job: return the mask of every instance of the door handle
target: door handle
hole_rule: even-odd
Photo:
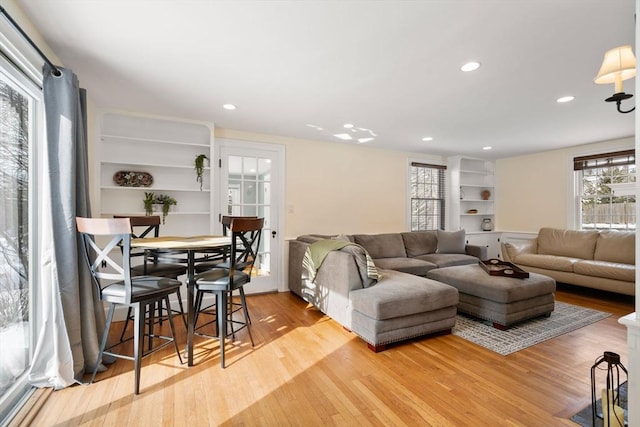
[[[275,238],[277,233],[274,229],[271,233],[273,239],[274,238]]]

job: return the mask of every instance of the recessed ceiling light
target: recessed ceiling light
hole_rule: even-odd
[[[349,123],[345,124],[344,123],[344,128],[350,129],[354,127],[354,125]]]
[[[558,104],[559,103],[564,103],[569,102],[574,100],[576,98],[573,96],[564,96],[557,99]]]
[[[490,146],[486,146],[481,149],[485,150],[490,150],[493,148]]]
[[[351,135],[346,133],[342,133],[344,134],[336,134],[332,135],[340,139],[345,140],[351,140],[353,139]]]
[[[374,140],[376,138],[368,137],[366,138],[359,138],[358,141],[360,143],[364,143],[369,142]]]
[[[236,106],[232,104],[224,104],[223,107],[224,109],[229,110],[235,110],[236,108]]]
[[[423,136],[422,141],[429,142],[427,141],[432,141],[433,139],[433,137],[424,137]]]
[[[478,62],[473,61],[465,64],[459,69],[464,72],[468,72],[477,70],[480,66],[480,63]]]

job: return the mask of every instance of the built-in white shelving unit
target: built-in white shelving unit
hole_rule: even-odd
[[[453,230],[464,229],[469,233],[482,232],[483,220],[489,219],[495,228],[495,211],[494,162],[486,160],[459,156],[449,158],[448,165],[450,188],[449,211],[450,211],[448,228]],[[483,197],[485,192],[489,194],[487,198]]]
[[[156,195],[165,194],[176,199],[177,205],[172,207],[161,232],[166,235],[210,234],[213,230],[211,179],[210,166],[205,162],[202,190],[197,182],[194,167],[195,157],[203,153],[212,160],[213,125],[120,113],[106,112],[101,115],[99,148],[98,152],[99,188],[100,200],[99,205],[100,215],[107,218],[116,215],[145,215],[143,200],[145,192],[152,192]],[[121,186],[115,183],[113,175],[120,171],[145,172],[153,176],[153,184],[148,187]]]
[[[495,207],[494,162],[482,159],[459,156],[455,156],[448,159],[448,169],[450,189],[448,224],[447,228],[453,230],[465,229],[466,233],[466,243],[487,247],[487,258],[502,258],[500,245],[502,233],[495,231]],[[492,231],[484,231],[482,226],[485,219],[491,220]],[[483,197],[483,192],[488,192],[488,198]]]

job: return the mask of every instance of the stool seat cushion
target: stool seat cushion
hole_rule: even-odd
[[[176,277],[187,273],[187,266],[182,264],[170,263],[147,263],[145,271],[145,265],[139,265],[131,267],[133,274],[138,275],[147,275],[167,277]]]

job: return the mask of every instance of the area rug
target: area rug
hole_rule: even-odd
[[[603,312],[556,301],[555,308],[550,317],[541,317],[515,324],[505,331],[500,330],[492,327],[490,322],[460,314],[458,314],[453,334],[491,350],[502,355],[507,355],[547,340],[578,329],[608,317],[610,313]]]
[[[570,418],[571,420],[583,427],[603,427],[603,419],[596,418],[595,426],[593,423],[592,406],[591,404]],[[627,381],[620,385],[618,392],[621,407],[628,408],[627,397]],[[602,417],[601,399],[598,399],[596,403],[596,410],[598,415]],[[625,408],[625,425],[627,424],[627,410]]]

